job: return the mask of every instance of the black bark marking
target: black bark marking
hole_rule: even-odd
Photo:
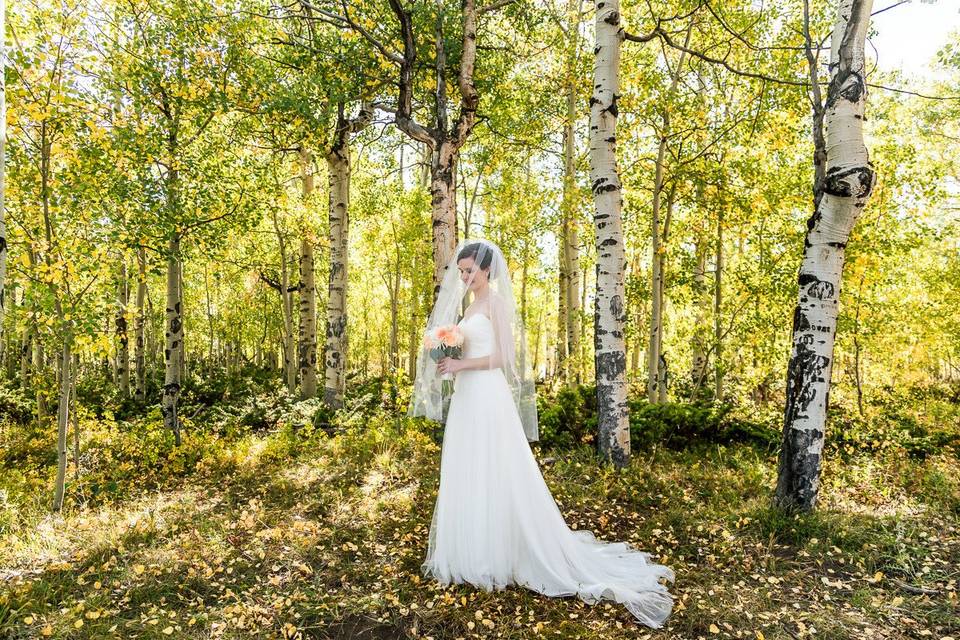
[[[844,169],[832,169],[827,173],[823,187],[824,192],[839,197],[865,197],[871,192],[874,181],[874,171],[869,165]]]
[[[620,17],[619,12],[614,11],[605,18],[604,17],[604,22],[612,26],[617,26],[619,22]]]
[[[610,311],[614,318],[618,319],[622,318],[623,312],[623,305],[621,297],[618,295],[613,295],[610,300]],[[616,241],[611,241],[611,244],[616,244]]]
[[[819,355],[802,342],[797,342],[788,367],[786,414],[786,424],[791,425],[799,418],[806,418],[806,412],[816,395],[815,383],[824,381],[823,373],[828,366],[830,361],[826,356]]]
[[[801,331],[805,331],[809,330],[811,326],[808,319],[799,306],[797,306],[794,311],[793,328],[794,333]]]
[[[599,188],[595,191],[596,194],[600,194],[606,192],[610,192],[619,190],[619,187],[616,185],[611,183],[603,186]]]
[[[820,280],[814,275],[806,273],[801,273],[798,279],[798,283],[801,288],[808,287],[806,293],[810,297],[820,300],[831,298],[834,296],[835,288],[833,284],[829,282]]]
[[[617,105],[619,96],[616,94],[614,94],[610,105],[606,110],[615,118],[618,116],[618,107]]]

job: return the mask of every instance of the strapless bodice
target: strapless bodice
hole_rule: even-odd
[[[468,317],[463,319],[458,323],[464,335],[464,345],[463,358],[473,358],[485,356],[492,354],[494,350],[493,342],[494,336],[492,321],[484,314],[477,312]]]

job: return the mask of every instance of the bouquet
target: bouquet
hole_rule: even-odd
[[[462,358],[462,349],[464,337],[457,324],[439,326],[427,331],[424,337],[423,346],[429,350],[429,354],[434,361],[438,362],[445,357],[451,357],[457,359]],[[441,380],[453,380],[452,374],[442,374]]]

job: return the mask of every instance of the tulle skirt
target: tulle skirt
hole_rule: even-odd
[[[432,519],[427,556],[421,568],[424,575],[436,578],[441,584],[468,583],[487,591],[500,590],[514,583],[551,597],[576,596],[591,604],[603,599],[623,604],[641,623],[659,629],[672,610],[673,598],[658,578],[674,581],[674,573],[669,567],[651,562],[650,555],[626,543],[599,541],[591,532],[570,530],[547,486],[525,436],[506,380],[501,370],[465,370],[457,373],[446,423],[441,456],[440,485]]]

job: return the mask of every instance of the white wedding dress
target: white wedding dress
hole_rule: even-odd
[[[642,623],[658,629],[671,612],[674,600],[659,578],[674,580],[674,573],[669,567],[651,562],[650,555],[622,542],[599,541],[590,531],[569,529],[547,486],[528,443],[505,376],[498,368],[486,370],[462,370],[456,374],[442,445],[440,484],[431,524],[427,557],[420,568],[426,577],[431,575],[444,585],[467,582],[486,591],[499,590],[513,583],[552,597],[576,595],[591,605],[604,598],[623,604]],[[475,313],[459,322],[464,338],[464,359],[489,355],[493,348],[493,323],[485,314]]]

